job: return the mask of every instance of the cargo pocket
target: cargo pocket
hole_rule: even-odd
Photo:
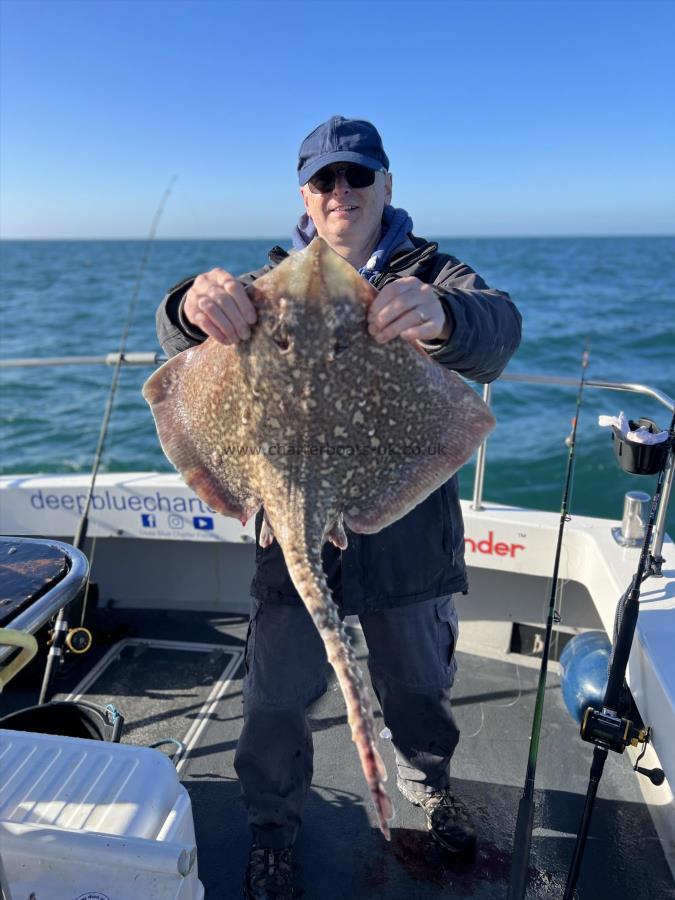
[[[455,650],[459,631],[458,624],[458,618],[452,594],[436,599],[436,614],[438,621],[438,650],[440,663],[445,675],[445,686],[451,686],[455,677],[457,666]]]
[[[298,707],[302,708],[326,690],[326,654],[323,643],[311,617],[303,605],[298,606],[254,599],[245,650],[246,674],[243,681],[244,699],[259,704],[283,708]]]
[[[428,693],[451,686],[454,675],[454,648],[456,629],[456,615],[451,594],[399,607],[361,614],[360,618],[369,651],[368,666],[375,681],[381,686],[386,683],[394,692],[402,690],[406,693]]]

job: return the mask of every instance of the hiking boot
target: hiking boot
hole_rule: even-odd
[[[414,794],[398,779],[397,787],[401,794],[413,804],[421,807],[425,813],[427,826],[433,838],[449,852],[463,856],[469,856],[476,851],[476,831],[467,809],[463,802],[446,789],[424,794]]]
[[[259,847],[254,843],[251,847],[244,883],[244,897],[248,900],[290,900],[294,897],[292,878],[292,847],[279,849]]]

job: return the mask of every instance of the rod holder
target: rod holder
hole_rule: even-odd
[[[624,506],[621,526],[612,529],[613,536],[617,543],[624,547],[637,547],[643,544],[650,511],[650,495],[641,491],[628,491],[624,497]]]

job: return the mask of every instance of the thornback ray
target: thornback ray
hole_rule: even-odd
[[[210,338],[172,358],[152,375],[142,390],[153,411],[162,448],[187,483],[212,508],[243,523],[262,506],[266,517],[260,544],[278,540],[291,577],[322,638],[347,704],[348,719],[382,832],[388,839],[392,806],[384,787],[386,772],[376,745],[376,731],[367,690],[321,566],[321,549],[327,538],[344,550],[349,532],[375,533],[403,516],[458,471],[495,424],[491,412],[472,388],[428,356],[419,346],[399,339],[379,345],[367,331],[367,311],[378,292],[319,237],[304,250],[292,255],[247,288],[258,315],[250,340],[227,347]]]

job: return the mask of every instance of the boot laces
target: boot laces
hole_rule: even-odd
[[[285,848],[279,849],[255,847],[251,851],[249,863],[249,877],[252,886],[282,889],[289,884],[292,870],[291,855],[291,848]]]

